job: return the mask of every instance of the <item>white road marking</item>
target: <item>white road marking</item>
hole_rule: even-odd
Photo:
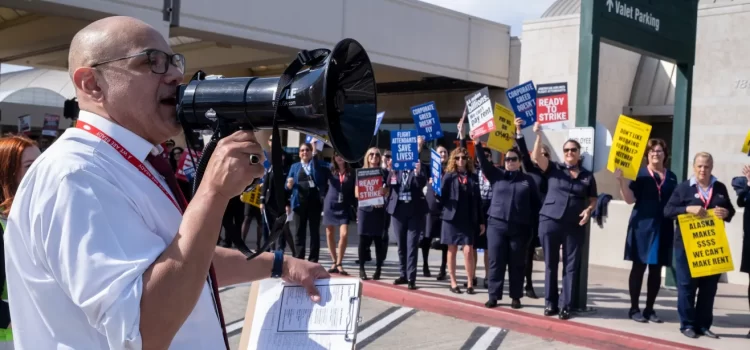
[[[364,341],[375,333],[384,328],[409,312],[413,310],[412,308],[402,307],[392,313],[384,318],[375,323],[358,333],[356,339],[358,343]]]
[[[472,350],[485,350],[489,348],[493,341],[503,330],[499,328],[491,327],[480,337],[471,349]]]

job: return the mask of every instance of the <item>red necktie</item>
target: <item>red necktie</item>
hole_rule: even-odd
[[[177,182],[177,179],[173,170],[167,159],[168,154],[164,153],[158,156],[153,156],[150,152],[147,158],[149,162],[166,181],[176,200],[180,206],[183,214],[188,204]],[[214,302],[219,318],[225,343],[227,350],[229,350],[228,336],[220,300],[218,286],[216,282],[216,274],[212,263],[209,269],[209,283],[213,290]]]

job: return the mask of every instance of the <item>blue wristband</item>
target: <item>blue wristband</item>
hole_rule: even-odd
[[[282,275],[282,270],[283,264],[284,254],[282,250],[277,250],[275,251],[274,252],[274,258],[273,265],[271,273],[271,277],[274,278],[280,278]]]

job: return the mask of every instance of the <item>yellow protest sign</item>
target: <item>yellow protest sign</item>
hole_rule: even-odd
[[[622,170],[624,178],[635,180],[638,173],[652,128],[650,125],[628,117],[624,115],[620,115],[613,137],[607,165],[607,169],[613,172],[618,168]]]
[[[709,209],[706,217],[701,218],[691,214],[683,214],[678,216],[678,221],[690,271],[693,278],[715,275],[725,272],[733,271],[734,269],[731,253],[725,229],[724,221],[715,216],[714,209]]]
[[[741,151],[744,154],[746,154],[750,153],[750,133],[749,131],[744,141]]]
[[[505,152],[512,148],[515,141],[515,126],[514,121],[515,115],[512,110],[496,102],[494,106],[494,117],[496,126],[495,130],[491,132],[487,142],[487,146],[500,152]]]
[[[242,193],[240,198],[242,202],[246,203],[259,208],[261,203],[260,204],[261,185],[257,185],[250,191]]]

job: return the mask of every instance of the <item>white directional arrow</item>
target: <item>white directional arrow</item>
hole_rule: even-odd
[[[613,0],[607,0],[606,5],[608,7],[608,11],[611,12],[614,5],[614,4]]]

